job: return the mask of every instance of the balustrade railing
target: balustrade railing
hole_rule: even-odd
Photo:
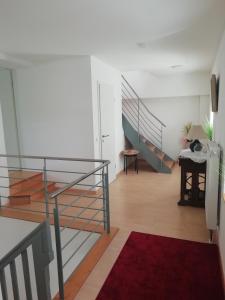
[[[0,280],[1,288],[0,297],[4,300],[30,300],[38,298],[40,300],[51,300],[49,269],[49,263],[54,259],[51,241],[50,227],[48,221],[45,221],[36,228],[29,234],[25,238],[0,260]],[[31,263],[33,264],[32,268],[34,269],[35,275],[31,276]],[[29,250],[31,248],[33,260],[30,259]],[[18,262],[21,261],[22,268],[18,269]],[[21,278],[22,275],[24,286],[18,284],[22,282]],[[36,290],[33,289],[34,283],[33,281],[35,281]],[[11,272],[6,272],[8,267]]]
[[[148,107],[138,95],[134,89],[126,79],[122,75],[122,97],[123,101],[122,106],[123,113],[126,118],[137,132],[140,140],[142,138],[146,139],[163,152],[163,130],[166,126],[159,118],[152,113]]]
[[[109,161],[103,160],[41,156],[5,155],[0,155],[0,212],[6,214],[12,212],[16,213],[18,218],[23,215],[30,216],[36,220],[48,220],[55,228],[56,254],[58,267],[59,291],[60,299],[64,299],[64,284],[67,278],[64,273],[66,267],[72,259],[75,259],[84,245],[91,240],[96,240],[104,232],[110,233],[109,191],[108,188],[108,169]],[[7,158],[17,158],[19,162],[17,166],[7,165]],[[24,200],[28,194],[31,194],[31,200],[24,204],[19,202]],[[73,248],[73,250],[68,256],[68,247]],[[74,230],[73,234],[68,235],[68,231],[72,229]],[[32,178],[29,184],[29,172]]]

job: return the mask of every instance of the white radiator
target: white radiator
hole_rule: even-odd
[[[205,205],[206,220],[207,228],[210,230],[215,230],[217,227],[217,219],[218,203],[218,199],[219,177],[219,173],[220,153],[220,149],[218,145],[214,142],[209,142],[208,144],[207,161],[206,184]]]

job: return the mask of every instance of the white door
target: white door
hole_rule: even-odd
[[[115,152],[115,139],[114,124],[115,120],[114,113],[114,98],[113,87],[108,84],[104,84],[98,83],[99,105],[99,112],[100,144],[100,149],[101,159],[110,160],[109,171],[109,182],[111,182],[115,179],[116,175]]]

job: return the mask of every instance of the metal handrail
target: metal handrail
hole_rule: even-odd
[[[140,102],[145,108],[151,116],[157,120],[163,127],[167,127],[166,126],[158,117],[153,114],[143,102],[136,92],[126,79],[122,74],[123,81],[124,80],[129,87]]]
[[[96,162],[103,163],[107,162],[107,160],[95,159],[77,158],[60,157],[48,156],[40,156],[24,155],[0,154],[0,157],[13,158],[30,159],[39,159],[56,160],[71,161],[88,162]]]
[[[70,183],[68,184],[64,187],[55,192],[52,193],[48,196],[52,199],[53,198],[59,197],[58,196],[67,190],[71,188],[75,185],[76,185],[82,181],[95,173],[105,167],[109,165],[110,163],[110,161],[106,161],[108,160],[104,161],[102,165],[98,167],[93,170]]]
[[[143,106],[148,112],[148,113],[154,117],[163,127],[166,127],[166,125],[152,113],[149,109],[140,98],[140,101]]]
[[[44,156],[22,155],[16,155],[0,154],[0,158],[20,158],[22,163],[27,159],[32,161],[36,160],[42,163],[43,168],[26,168],[22,166],[14,167],[0,164],[0,168],[8,169],[8,174],[3,173],[0,177],[5,180],[0,187],[0,209],[13,210],[20,212],[44,214],[48,220],[54,216],[54,222],[56,242],[56,247],[58,270],[59,293],[60,299],[64,299],[64,285],[63,268],[78,251],[88,238],[97,233],[99,237],[102,232],[110,233],[109,195],[108,166],[111,161],[98,159],[91,159]],[[10,183],[10,179],[18,179],[24,180],[24,178],[9,172],[12,170],[40,171],[43,175],[40,179],[44,185],[44,189],[35,186],[37,180],[32,181],[32,192],[36,193],[43,192],[43,201],[39,200],[34,202],[42,203],[43,205],[34,206],[18,207],[14,205],[9,206],[6,200],[10,200],[12,196],[13,183]],[[65,247],[61,245],[61,235],[67,236],[62,232],[69,227],[78,230],[75,237],[83,231],[91,231],[82,243],[78,242],[73,253],[69,259],[63,263],[64,258],[62,254]],[[64,170],[48,168],[48,161],[61,161],[69,162],[70,167],[73,162],[78,162],[91,163],[92,170],[89,169],[85,172],[67,171],[65,166],[59,165]],[[57,191],[50,192],[48,189],[48,182],[61,184],[57,187]],[[69,203],[60,203],[61,197],[69,195]],[[60,179],[55,175],[52,181],[50,173],[60,172]],[[89,229],[89,225],[96,225],[102,229],[97,232],[94,228]],[[61,179],[63,172],[67,176],[69,173],[69,178],[74,175],[75,177],[71,179]],[[96,187],[100,189],[93,195],[89,195],[89,192],[96,191]],[[28,186],[21,189],[25,192],[30,189]],[[86,180],[89,178],[94,179],[93,183]],[[74,223],[78,221],[78,228],[74,227]],[[89,198],[89,204],[82,200]],[[98,218],[91,214],[99,213]],[[90,211],[91,216],[85,214]],[[81,189],[76,188],[81,186],[85,188]],[[95,207],[95,202],[98,205]],[[71,239],[68,243],[67,244],[71,243]],[[71,191],[75,190],[75,193]]]
[[[110,233],[109,201],[108,184],[109,186],[108,177],[108,169],[109,161],[105,161],[98,167],[70,183],[56,192],[50,194],[49,198],[55,200],[54,219],[57,250],[58,264],[58,274],[59,282],[64,282],[63,270],[68,263],[76,254],[82,246],[89,238],[97,228],[100,224],[104,224],[104,230],[108,233]],[[61,213],[67,209],[66,207],[60,210],[58,208],[58,197],[64,194],[64,193],[80,183],[82,181],[101,170],[102,172],[102,191],[101,195],[97,195],[95,199],[90,202],[87,206],[82,208],[79,212],[72,216],[65,214]],[[65,262],[63,262],[62,253],[67,246],[72,243],[73,240],[92,222],[98,223],[91,231],[83,241],[75,249]],[[65,229],[71,226],[77,220],[81,220],[86,222],[64,245],[62,245],[61,240],[61,235]],[[93,205],[98,199],[102,199],[103,207],[97,209],[93,216],[89,217],[81,217],[83,213]],[[78,196],[76,196],[69,204],[71,208],[76,201],[76,203],[83,197],[85,197],[86,192],[85,191]],[[61,230],[60,221],[59,216],[70,218],[69,223],[63,225]],[[59,290],[60,297],[64,300],[64,289],[63,285],[60,285]],[[95,219],[100,212],[103,213],[103,220]],[[91,189],[99,185],[98,181]]]
[[[134,89],[122,74],[122,88],[123,110],[123,114],[129,115],[128,119],[134,124],[134,127],[138,134],[138,138],[140,143],[140,137],[143,136],[147,140],[154,144],[158,148],[163,152],[163,130],[166,126],[161,120],[152,113],[139,96]],[[151,141],[155,139],[155,142]]]
[[[136,92],[126,79],[123,75],[122,76],[121,74],[122,78],[130,88],[136,97],[140,99],[140,98]]]
[[[149,128],[149,130],[151,130],[156,134],[159,136],[161,136],[161,127],[160,129],[154,125],[154,123],[149,120],[145,113],[140,110],[139,114],[140,114],[141,119],[140,120],[141,122],[145,122],[145,123]],[[133,113],[134,111],[135,117],[138,114],[136,106],[131,102],[133,101],[124,100],[126,104],[135,109],[135,112],[132,108]],[[158,131],[158,132],[153,128],[151,127],[149,123],[151,123]]]
[[[153,144],[160,149],[161,147],[161,139],[160,141],[156,139],[153,135],[151,137],[145,128],[141,126],[139,127],[142,129],[140,133],[140,137],[142,136],[151,143]],[[136,125],[134,125],[134,122],[133,124],[134,126],[133,126],[135,129],[136,131]],[[127,118],[126,112],[125,114],[123,113],[126,117]],[[153,139],[154,137],[154,141]]]
[[[143,119],[145,118],[140,118],[140,120],[139,124],[140,128],[144,128],[143,127],[147,130],[147,134],[153,137],[159,141],[159,138],[161,138],[161,130],[159,135],[159,133],[158,133],[152,128],[151,127],[146,120]],[[132,113],[132,112],[135,113],[131,105],[127,102],[124,107],[126,108],[126,109],[135,121],[137,122],[137,120],[135,120],[135,116]],[[135,124],[136,127],[138,127],[138,124]],[[158,136],[157,138],[155,135],[155,134]],[[148,127],[145,126],[147,125]],[[141,117],[141,114],[140,115]],[[137,128],[136,129],[137,131]]]
[[[143,118],[143,120],[147,119],[149,123],[151,123],[157,130],[161,131],[161,127],[163,126],[160,126],[160,128],[156,126],[157,125],[153,122],[147,117],[145,112],[143,111],[142,113],[142,108],[141,106],[139,111],[140,115],[143,113],[145,118]],[[138,115],[138,108],[137,110],[136,105],[139,105],[136,103],[132,103],[136,101],[136,99],[130,99],[129,101],[129,99],[124,91],[121,92],[127,97],[127,99],[123,97],[122,96],[123,101],[126,101],[132,104],[135,108],[137,112],[137,117]],[[153,127],[152,130],[154,130]]]
[[[139,125],[134,125],[144,130],[147,134],[149,136],[153,137],[156,141],[160,143],[161,141],[161,135],[154,131],[149,125],[145,120],[145,122],[144,124],[143,118],[140,118]],[[133,112],[134,112],[132,108],[132,106],[129,106],[131,105],[127,103],[127,105],[132,111]],[[134,118],[132,114],[129,110],[128,108],[128,111],[133,118]],[[159,136],[157,138],[155,135],[155,134]],[[152,130],[153,132],[153,133],[149,131]],[[148,127],[146,127],[146,125],[144,125],[147,124]]]
[[[37,290],[36,290],[38,299],[47,300],[51,300],[51,295],[49,277],[49,264],[54,258],[51,239],[50,226],[48,221],[44,221],[23,239],[11,250],[0,260],[0,280],[2,293],[1,293],[4,300],[9,299],[6,275],[6,268],[10,267],[10,277],[12,285],[13,295],[13,299],[21,299],[21,289],[18,278],[22,275],[18,271],[16,267],[16,261],[19,256],[21,257],[21,260],[23,272],[23,283],[24,295],[22,295],[28,299],[33,299],[34,291],[31,283],[33,279],[31,275],[31,263],[35,271],[35,278]],[[28,254],[28,248],[32,247],[32,253],[33,261],[32,263]]]

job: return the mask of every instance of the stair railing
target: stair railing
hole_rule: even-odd
[[[88,239],[90,239],[94,234],[103,232],[110,233],[110,217],[109,210],[108,167],[109,161],[101,161],[101,165],[74,181],[57,191],[52,193],[50,197],[55,203],[55,207],[53,211],[54,215],[55,232],[58,270],[59,287],[59,292],[60,300],[64,300],[64,287],[63,282],[65,282],[64,274],[64,270],[68,263],[72,260]],[[64,250],[76,239],[82,231],[87,231],[88,233],[87,237],[78,246],[73,249],[73,253],[65,259],[63,259]],[[73,194],[72,190],[91,176],[97,176],[98,179],[96,183],[89,186],[88,190],[84,191],[79,195]],[[68,211],[68,206],[75,207],[87,197],[91,202],[86,206],[80,207],[82,209],[72,215],[66,211]],[[62,242],[63,233],[69,228],[75,226],[78,230],[66,241]],[[60,201],[61,197],[66,195],[71,197],[71,199],[67,206],[60,206]],[[100,189],[98,193],[91,195],[87,192],[93,191],[96,187]],[[77,228],[76,226],[76,222],[82,222]],[[101,226],[103,226],[103,230],[102,232]],[[89,213],[91,209],[92,213]]]
[[[125,116],[137,132],[138,134],[139,140],[144,139],[156,146],[159,150],[163,151],[163,130],[166,126],[157,116],[153,114],[143,101],[138,95],[137,93],[131,85],[122,74],[122,97],[123,101],[122,106],[124,116]]]
[[[0,276],[1,290],[0,295],[3,300],[13,299],[17,300],[22,299],[27,299],[31,300],[36,298],[35,294],[39,300],[51,300],[49,269],[49,263],[54,259],[51,238],[50,227],[48,221],[45,221],[38,226],[29,234],[16,246],[5,255],[0,261]],[[19,284],[19,277],[23,276],[23,280],[24,284],[23,289]],[[31,264],[32,264],[35,272],[35,276],[31,276]],[[20,260],[22,264],[22,269],[18,268],[18,260]],[[36,283],[36,291],[32,288],[34,279]],[[31,257],[28,251],[31,248],[33,259]],[[21,297],[22,290],[26,293]],[[9,268],[10,272],[8,276],[7,268]],[[9,284],[11,281],[12,291]]]
[[[104,233],[110,234],[109,190],[108,169],[109,161],[105,160],[41,156],[12,155],[0,154],[0,214],[7,216],[30,220],[43,221],[47,219],[51,225],[54,225],[56,242],[56,253],[58,269],[59,297],[60,300],[64,300],[64,285],[68,277],[68,269],[79,259],[80,253],[88,243],[96,242]],[[30,201],[30,204],[19,203],[31,189],[30,185],[22,188],[22,197],[18,196],[18,180],[24,182],[25,179],[20,175],[20,171],[31,172],[34,174],[32,191],[36,193],[41,193],[41,197]],[[19,158],[23,166],[7,166],[7,158]],[[73,251],[68,258],[68,249]],[[14,202],[17,196],[17,203],[11,203],[12,198]],[[71,236],[71,229],[75,232]],[[36,175],[42,178],[35,178]],[[85,239],[82,238],[85,232]],[[42,179],[41,187],[39,184]],[[54,188],[52,191],[52,184]]]

